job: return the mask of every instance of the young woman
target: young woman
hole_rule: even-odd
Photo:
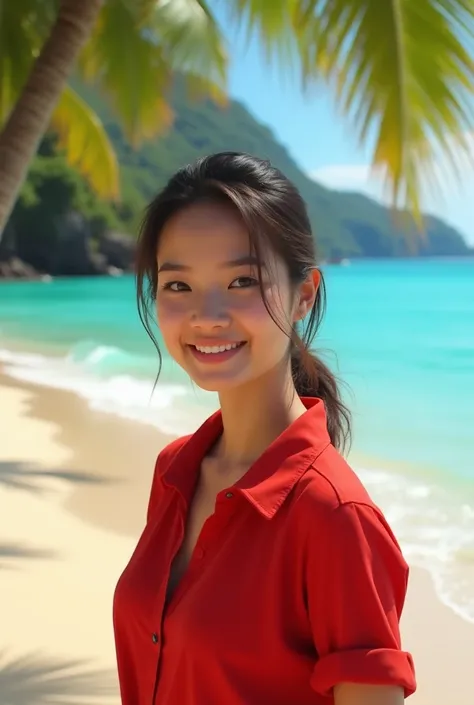
[[[155,308],[159,330],[170,355],[202,389],[218,392],[220,407],[194,434],[172,442],[158,456],[150,496],[146,526],[131,559],[117,585],[114,601],[114,623],[122,705],[398,705],[416,689],[411,656],[401,649],[399,623],[407,586],[408,568],[388,524],[340,453],[349,437],[349,415],[342,402],[332,373],[308,349],[323,314],[324,292],[322,276],[316,265],[314,241],[304,202],[293,185],[269,163],[245,154],[220,152],[181,169],[149,206],[138,246],[137,276],[139,308],[146,328],[153,337],[150,320]]]

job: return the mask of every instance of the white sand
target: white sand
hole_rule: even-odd
[[[2,686],[2,671],[6,664],[31,655],[40,656],[46,672],[69,660],[79,662],[75,674],[82,674],[72,692],[77,694],[77,702],[89,702],[86,695],[98,693],[93,703],[118,703],[111,611],[112,596],[116,581],[133,547],[133,541],[91,527],[68,513],[62,506],[72,487],[60,479],[44,477],[42,473],[67,468],[71,453],[54,440],[56,426],[41,420],[25,419],[22,415],[28,400],[28,392],[3,387],[0,392],[1,404],[0,481],[0,603],[1,607],[0,628],[0,684],[1,702],[10,702]],[[111,697],[99,696],[100,691],[110,692]],[[97,672],[92,679],[84,674]],[[26,679],[26,670],[18,676]]]

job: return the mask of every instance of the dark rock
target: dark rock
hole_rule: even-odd
[[[93,275],[105,273],[107,264],[105,258],[99,255],[93,248],[90,227],[85,218],[77,212],[71,212],[61,217],[57,225],[57,242],[52,273],[65,276],[88,275]]]
[[[8,262],[11,258],[16,256],[15,241],[16,234],[15,229],[10,219],[5,228],[0,234],[0,262]]]
[[[113,273],[117,270],[126,271],[131,271],[134,265],[135,251],[135,243],[134,239],[127,235],[113,231],[108,231],[100,237],[99,244],[99,252],[104,255],[109,266],[113,268]]]
[[[0,278],[42,278],[45,274],[55,276],[93,276],[98,275],[121,276],[124,272],[133,270],[135,251],[135,243],[132,237],[110,230],[97,239],[93,237],[91,226],[83,215],[75,211],[68,212],[50,219],[43,219],[31,230],[32,224],[27,228],[16,231],[9,229],[9,239],[4,236],[0,244]]]
[[[45,219],[39,222],[36,229],[22,230],[18,232],[15,239],[16,255],[35,269],[56,276],[96,275],[107,273],[107,262],[105,257],[99,253],[93,240],[90,225],[81,213],[70,211],[51,220]]]
[[[11,279],[38,279],[42,277],[33,267],[27,264],[17,257],[11,257],[9,260],[0,261],[0,278]]]

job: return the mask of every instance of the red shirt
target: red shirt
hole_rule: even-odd
[[[149,504],[147,524],[130,561],[118,583],[114,599],[114,625],[122,705],[330,705],[333,686],[341,682],[402,685],[407,696],[416,689],[412,657],[401,649],[398,623],[406,593],[408,568],[398,545],[380,510],[375,506],[355,474],[329,442],[323,403],[316,399],[302,399],[309,410],[288,427],[257,460],[240,481],[217,495],[215,512],[204,524],[187,570],[165,609],[165,595],[171,564],[183,540],[186,516],[202,459],[223,430],[220,411],[207,420],[194,435],[172,442],[158,456]]]

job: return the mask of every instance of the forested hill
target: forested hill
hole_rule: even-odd
[[[293,180],[307,202],[321,256],[332,258],[362,256],[379,257],[402,256],[408,254],[406,235],[395,229],[391,213],[376,202],[360,194],[335,192],[322,186],[310,178],[301,170],[285,148],[279,143],[269,128],[259,123],[241,103],[232,100],[225,109],[219,109],[210,102],[190,102],[179,85],[174,94],[173,107],[175,115],[174,126],[167,134],[135,151],[127,144],[120,129],[103,103],[89,90],[80,89],[101,115],[118,152],[123,172],[124,197],[133,205],[133,212],[142,199],[144,203],[151,198],[177,168],[199,156],[218,151],[231,150],[250,152],[269,159]],[[427,237],[425,242],[418,240],[417,251],[423,255],[462,255],[469,249],[460,234],[438,219],[428,218],[427,223]]]
[[[471,253],[461,234],[437,218],[426,218],[426,236],[422,238],[396,230],[393,216],[387,209],[363,195],[333,191],[316,183],[303,172],[267,127],[258,122],[242,104],[232,100],[224,110],[207,101],[189,101],[181,84],[175,87],[172,103],[175,117],[173,127],[164,135],[135,149],[127,142],[112,112],[103,99],[91,89],[75,84],[76,88],[100,115],[116,149],[121,169],[122,201],[118,206],[99,201],[83,181],[66,163],[62,155],[56,153],[51,137],[44,140],[34,161],[9,225],[8,236],[3,242],[4,251],[8,241],[9,252],[40,271],[60,274],[105,271],[109,262],[118,267],[129,267],[126,260],[110,258],[108,251],[99,263],[91,263],[108,231],[135,236],[145,206],[176,169],[202,155],[223,150],[245,151],[268,158],[294,182],[307,202],[320,257],[331,260],[361,257],[440,256],[463,256]]]

